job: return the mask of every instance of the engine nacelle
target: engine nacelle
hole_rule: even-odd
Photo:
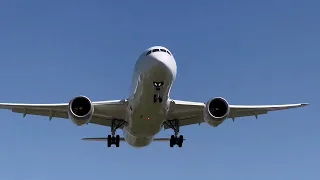
[[[72,121],[75,124],[79,126],[86,124],[90,121],[93,115],[94,109],[94,107],[91,101],[88,97],[83,96],[80,96],[76,97],[69,102],[68,113],[69,117]]]
[[[215,127],[222,123],[229,115],[230,110],[229,103],[223,98],[219,97],[211,99],[207,102],[205,107],[204,114],[204,121],[210,125]]]

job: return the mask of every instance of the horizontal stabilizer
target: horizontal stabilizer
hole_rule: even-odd
[[[107,138],[84,138],[81,140],[90,141],[106,141],[109,139]],[[125,141],[125,139],[124,138],[120,138],[120,141]]]
[[[109,138],[105,138],[101,137],[102,138],[84,138],[81,140],[90,141],[107,141],[108,139]],[[156,138],[152,141],[161,142],[165,142],[170,141],[170,138]],[[124,141],[126,140],[122,137],[121,136],[120,141]]]

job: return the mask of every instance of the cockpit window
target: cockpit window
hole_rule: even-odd
[[[158,49],[153,49],[152,52],[157,52],[161,50]]]
[[[146,56],[147,56],[152,53],[155,52],[159,52],[159,51],[168,53],[171,57],[171,53],[165,49],[151,49],[153,50],[149,50],[146,54]]]

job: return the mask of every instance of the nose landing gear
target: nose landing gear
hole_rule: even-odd
[[[162,98],[160,96],[155,94],[153,98],[154,103],[156,103],[158,100],[160,104],[161,102],[162,104]]]
[[[153,82],[153,85],[156,91],[156,95],[155,93],[153,97],[153,101],[155,104],[158,100],[160,104],[161,102],[162,104],[162,100],[163,101],[161,96],[160,95],[161,86],[165,83],[163,82]]]

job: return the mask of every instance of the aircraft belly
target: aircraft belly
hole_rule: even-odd
[[[130,115],[129,124],[129,129],[130,133],[134,135],[134,136],[143,137],[153,136],[161,131],[161,127],[163,122],[166,118],[167,96],[165,96],[166,89],[168,89],[167,84],[163,85],[163,90],[159,92],[162,97],[163,95],[163,103],[154,102],[153,97],[156,92],[155,88],[153,87],[153,83],[155,78],[161,79],[158,75],[154,75],[150,74],[149,76],[145,75],[140,75],[145,78],[140,79],[139,83],[137,87],[138,91],[136,91],[138,96],[133,96],[136,98],[132,100],[132,110]],[[163,77],[161,81],[165,81]],[[169,86],[171,85],[169,82]]]
[[[130,133],[131,133],[136,136],[141,137],[146,137],[153,136],[161,131],[161,126],[164,120],[165,120],[165,116],[163,112],[162,107],[158,107],[153,105],[142,105],[139,107],[132,113],[130,123]]]
[[[126,131],[124,133],[124,137],[127,143],[131,146],[139,148],[147,146],[151,144],[153,140],[153,137],[137,137]]]
[[[135,76],[137,78],[134,85],[133,93],[132,97],[129,102],[130,106],[129,114],[127,114],[128,119],[127,120],[128,124],[126,128],[127,134],[127,141],[132,141],[132,143],[138,146],[142,146],[146,145],[152,141],[153,137],[161,131],[162,127],[162,123],[166,120],[166,116],[168,108],[168,95],[172,86],[173,78],[172,74],[168,73],[168,69],[163,68],[163,66],[155,66],[150,68],[144,64],[145,67],[141,67]],[[160,87],[160,91],[154,87],[154,82],[163,82],[163,85]],[[159,95],[162,99],[162,103],[158,102],[154,102],[154,95]]]

